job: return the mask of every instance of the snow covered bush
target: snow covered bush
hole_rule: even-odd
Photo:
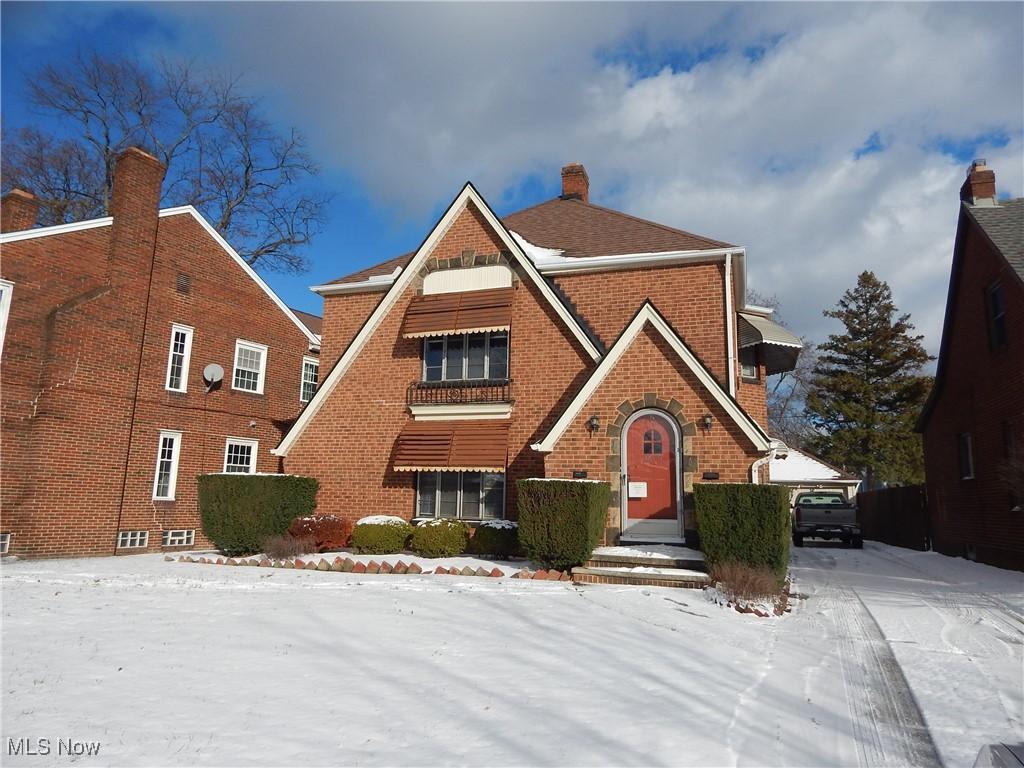
[[[788,567],[790,532],[789,491],[780,486],[745,484],[698,484],[693,488],[699,537],[709,569],[730,563],[768,569],[774,574],[778,587],[784,582]]]
[[[475,554],[506,558],[516,556],[520,552],[518,533],[518,527],[515,522],[504,520],[489,520],[481,523],[476,529],[469,544],[469,551]]]
[[[293,518],[312,515],[315,508],[318,481],[312,478],[290,475],[217,473],[198,476],[198,496],[203,532],[219,550],[229,556],[253,554],[261,551],[268,536],[285,534]]]
[[[351,523],[334,515],[315,515],[294,519],[288,529],[289,534],[297,539],[309,538],[314,541],[314,549],[306,551],[321,552],[333,551],[345,548],[348,544],[353,528]]]
[[[526,556],[548,568],[563,570],[579,564],[588,559],[601,539],[605,525],[610,497],[610,485],[604,482],[546,479],[527,479],[517,481],[519,542]]]
[[[449,519],[436,519],[423,522],[415,528],[412,534],[410,547],[412,551],[419,555],[432,558],[439,557],[451,557],[465,552],[469,539],[469,526],[462,521]]]
[[[363,518],[356,522],[350,540],[350,546],[359,553],[372,554],[391,554],[400,552],[405,549],[407,542],[413,531],[413,527],[406,521],[397,517],[380,515]]]

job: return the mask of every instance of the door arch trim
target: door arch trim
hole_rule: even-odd
[[[656,416],[669,425],[674,437],[674,466],[675,480],[677,536],[680,540],[685,540],[685,535],[683,514],[684,508],[683,501],[684,497],[682,481],[683,447],[683,435],[677,420],[671,413],[657,408],[643,408],[634,412],[625,420],[619,436],[620,470],[620,534],[629,537],[628,492],[628,469],[629,465],[628,442],[629,430],[636,421],[645,416]]]

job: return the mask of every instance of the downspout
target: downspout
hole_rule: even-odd
[[[785,459],[789,453],[789,449],[787,445],[779,440],[774,439],[770,441],[770,446],[768,452],[762,457],[754,461],[750,466],[751,480],[751,484],[760,484],[759,476],[761,467],[774,458]]]
[[[728,391],[731,397],[735,397],[736,393],[734,324],[732,278],[732,254],[728,252],[725,256],[725,312],[727,343],[727,373]]]

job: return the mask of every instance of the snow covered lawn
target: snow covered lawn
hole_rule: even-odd
[[[915,560],[916,575],[901,563],[878,567],[906,551],[869,545],[865,551],[805,549],[794,562],[798,588],[808,595],[787,618],[760,619],[710,604],[698,591],[436,576],[379,576],[164,562],[160,556],[3,563],[3,765],[67,765],[68,756],[14,757],[6,754],[8,738],[99,741],[100,755],[76,761],[86,765],[339,765],[840,765],[905,763],[922,742],[889,734],[883,706],[865,724],[865,703],[880,695],[867,662],[892,645],[929,723],[942,708],[951,717],[968,704],[976,709],[993,680],[955,668],[956,693],[939,706],[918,679],[928,670],[942,679],[951,644],[975,643],[991,657],[983,668],[999,675],[1020,658],[1020,635],[975,613],[911,653],[851,627],[846,590],[869,593],[865,604],[892,611],[891,626],[930,637],[928,620],[912,609],[925,585],[959,607],[959,593]],[[969,765],[962,757],[985,740],[1012,738],[1021,726],[1019,680],[998,682],[998,706],[962,715],[961,746],[944,747],[955,726],[937,719],[946,766]],[[1019,576],[944,558],[929,556],[955,565],[957,580],[971,575],[970,593],[1001,600]]]

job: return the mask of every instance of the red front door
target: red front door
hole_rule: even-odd
[[[664,417],[656,414],[644,414],[631,423],[627,435],[627,513],[630,521],[649,519],[677,519],[676,456],[675,434]]]

